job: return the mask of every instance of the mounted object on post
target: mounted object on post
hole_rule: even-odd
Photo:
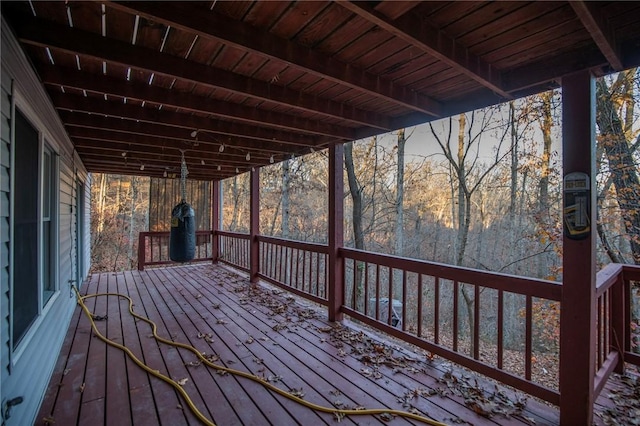
[[[186,179],[188,172],[183,150],[181,150],[182,155],[181,174],[181,180],[182,198],[181,202],[174,207],[172,211],[170,239],[170,260],[178,262],[187,262],[192,260],[195,256],[196,232],[195,217],[195,213],[191,205],[186,202]]]

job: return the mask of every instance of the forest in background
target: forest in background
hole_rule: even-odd
[[[345,246],[486,270],[558,281],[562,281],[561,160],[561,92],[556,90],[442,120],[345,145]],[[640,264],[640,179],[638,171],[640,75],[636,69],[597,80],[596,89],[598,222],[594,230],[598,235],[597,258],[599,266],[612,262]],[[326,244],[328,199],[327,180],[328,160],[325,150],[261,168],[260,234]],[[137,233],[148,228],[149,179],[140,177],[95,175],[93,180],[92,241],[93,268],[97,271],[130,269],[136,266]],[[249,174],[245,174],[223,181],[223,230],[249,232]],[[556,351],[559,329],[557,307],[547,304],[536,306],[537,346]],[[520,329],[520,302],[514,300],[506,315],[512,331]],[[635,303],[634,318],[640,317],[640,303]],[[425,155],[405,155],[408,148]]]

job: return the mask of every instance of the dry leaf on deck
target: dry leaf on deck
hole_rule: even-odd
[[[188,381],[190,379],[186,378],[184,378],[177,381],[177,382],[180,386],[184,386]]]

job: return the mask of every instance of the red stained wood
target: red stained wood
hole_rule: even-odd
[[[250,297],[248,279],[218,265],[202,264],[189,266],[93,275],[83,290],[89,293],[112,291],[130,295],[134,300],[135,311],[157,322],[160,335],[191,344],[201,351],[220,356],[220,363],[266,377],[280,375],[283,379],[275,384],[284,388],[303,388],[306,400],[330,406],[339,398],[346,404],[380,407],[401,408],[397,397],[416,388],[434,389],[439,386],[438,380],[449,368],[436,361],[430,364],[420,361],[420,374],[395,374],[392,369],[379,368],[384,377],[377,380],[364,376],[361,371],[365,366],[357,353],[350,353],[350,345],[340,348],[323,329],[329,324],[324,310],[309,318],[295,314],[303,306],[293,303],[294,311],[274,314],[269,306],[260,302],[259,294],[273,295],[269,289]],[[199,425],[193,415],[183,410],[185,404],[167,384],[145,374],[121,353],[91,336],[88,322],[77,309],[38,418],[52,415],[58,424],[115,424],[154,425],[160,422],[173,425]],[[125,344],[148,364],[175,379],[190,378],[185,387],[194,398],[198,407],[219,424],[288,424],[297,421],[307,424],[336,424],[331,415],[317,413],[272,394],[257,384],[231,376],[220,376],[202,366],[191,367],[184,364],[196,360],[193,354],[157,343],[149,337],[149,325],[130,317],[126,303],[113,297],[87,299],[87,306],[97,315],[108,315],[107,321],[97,321],[99,328]],[[473,424],[524,424],[522,420],[501,418],[485,419],[467,409],[461,396],[417,398],[414,405],[421,412],[445,423],[457,417]],[[558,424],[558,410],[529,400],[526,416],[533,417],[538,425]],[[378,418],[368,416],[343,419],[346,424],[384,424]],[[610,380],[602,391],[597,407],[605,407],[612,402],[606,398],[607,390],[619,385]],[[213,342],[198,337],[198,333],[211,333]],[[481,378],[479,384],[492,390],[492,384]],[[286,324],[285,328],[276,330],[272,327],[277,324]],[[405,424],[401,419],[395,419],[392,424]],[[404,352],[407,356],[418,357],[410,352]],[[340,355],[341,348],[348,355]],[[84,382],[84,392],[79,391]]]

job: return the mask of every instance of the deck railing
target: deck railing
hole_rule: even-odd
[[[259,236],[260,252],[259,274],[260,278],[286,289],[301,296],[322,304],[327,305],[328,301],[327,296],[328,246],[312,243],[306,243],[264,236]]]
[[[538,347],[540,320],[555,333],[559,332],[559,321],[562,286],[555,282],[484,271],[351,249],[342,247],[344,292],[341,307],[342,312],[373,327],[424,349],[429,354],[437,355],[557,405],[560,399],[559,384],[550,388],[539,382],[536,355],[548,349]],[[640,325],[632,323],[632,305],[640,303],[640,294],[634,284],[640,281],[640,266],[611,264],[598,273],[596,280],[596,328],[594,393],[599,394],[612,372],[623,372],[625,361],[640,366],[640,355],[636,346],[640,337]],[[260,278],[320,304],[328,305],[328,247],[322,244],[306,243],[258,235],[259,253],[257,274]],[[250,270],[250,235],[223,231],[215,231],[219,252],[216,257],[210,231],[197,231],[197,261],[215,259],[244,271]],[[139,241],[139,267],[169,264],[169,232],[142,232]],[[518,358],[522,368],[513,369],[513,357]]]
[[[219,253],[218,260],[244,271],[249,271],[250,261],[250,236],[247,234],[223,231],[216,231],[219,244]]]
[[[640,282],[640,266],[615,264],[609,264],[597,274],[596,285],[596,374],[594,380],[594,392],[596,396],[601,392],[609,377],[614,372],[623,373],[625,362],[640,366],[640,354],[633,347],[640,331],[633,327],[633,317],[630,310],[638,301],[633,299],[638,297],[633,293],[632,282]]]
[[[170,260],[169,251],[170,231],[155,231],[153,232],[140,232],[138,244],[138,269],[143,271],[146,266],[156,266],[177,263]],[[195,258],[192,262],[212,260],[213,246],[212,231],[196,231],[196,245]]]
[[[344,248],[340,251],[345,260],[345,313],[374,327],[440,356],[555,404],[559,404],[559,392],[536,382],[534,378],[534,306],[560,304],[562,286],[555,282],[481,271],[441,264]],[[506,304],[512,305],[511,315],[515,314],[523,330],[517,342],[510,345],[512,359],[518,353],[524,374],[509,370],[514,361],[505,364]]]

